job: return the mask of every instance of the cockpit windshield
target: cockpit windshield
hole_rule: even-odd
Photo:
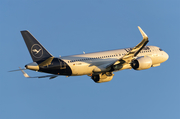
[[[160,48],[159,49],[160,51],[164,51]]]

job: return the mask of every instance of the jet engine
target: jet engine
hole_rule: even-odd
[[[94,82],[99,83],[111,81],[114,75],[112,72],[105,72],[107,73],[103,73],[96,75],[94,75],[90,78],[92,78]]]
[[[132,61],[131,66],[134,70],[140,70],[149,69],[152,65],[152,59],[149,57],[140,57]]]

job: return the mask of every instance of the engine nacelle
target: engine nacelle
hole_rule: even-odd
[[[132,61],[131,66],[134,70],[140,70],[149,69],[152,65],[152,59],[149,57],[140,57]]]
[[[105,72],[107,73],[102,73],[98,75],[94,75],[90,78],[92,78],[94,82],[99,83],[111,81],[114,75],[112,72]]]

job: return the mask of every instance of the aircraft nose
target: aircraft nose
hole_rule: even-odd
[[[169,56],[166,52],[164,52],[164,56],[163,54],[165,61],[168,60]]]

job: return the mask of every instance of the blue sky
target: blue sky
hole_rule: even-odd
[[[0,73],[1,71],[0,86],[0,118],[3,119],[93,119],[171,119],[180,119],[180,77],[179,62],[180,58],[178,50],[180,42],[179,38],[180,28],[180,7],[179,9],[180,1],[176,0],[133,0],[129,1],[125,0],[71,0],[51,0],[47,1],[23,0],[0,0],[0,42],[1,64]],[[140,26],[149,37],[149,41],[148,45],[154,45],[160,47],[169,54],[170,58],[166,62],[161,64],[161,66],[140,71],[130,70],[117,71],[112,81],[106,83],[96,84],[88,76],[66,77],[61,76],[52,80],[46,79],[27,79],[19,72],[14,72],[10,73],[7,71],[22,67],[26,64],[32,62],[31,58],[20,33],[21,30],[29,30],[41,43],[49,52],[55,56],[61,56],[85,53],[107,50],[132,47],[138,44],[143,39],[137,27]],[[30,75],[43,75],[45,74],[31,71],[25,71]]]

